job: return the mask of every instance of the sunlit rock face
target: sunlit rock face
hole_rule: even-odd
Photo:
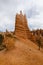
[[[20,10],[20,14],[17,14],[16,17],[15,30],[15,35],[25,39],[29,38],[28,37],[28,35],[30,31],[27,25],[27,21],[26,16],[25,14],[24,16]]]

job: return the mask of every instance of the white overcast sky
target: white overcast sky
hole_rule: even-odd
[[[18,11],[18,14],[20,10],[22,10],[24,14],[25,13],[26,14],[28,22],[28,27],[29,25],[30,29],[34,29],[41,28],[43,29],[43,0],[0,0],[0,31],[5,31],[7,29],[12,31],[13,29],[14,31],[15,21],[15,16]]]

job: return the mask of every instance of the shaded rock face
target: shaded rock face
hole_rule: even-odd
[[[4,38],[4,37],[1,33],[0,35],[0,44],[1,46]]]
[[[20,14],[17,14],[16,17],[15,30],[15,35],[25,39],[29,38],[28,37],[28,33],[29,35],[30,31],[27,25],[27,20],[25,14],[24,16],[20,10]]]

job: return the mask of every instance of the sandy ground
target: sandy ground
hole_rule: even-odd
[[[37,46],[29,40],[25,40],[23,41],[16,39],[15,43],[15,47],[13,49],[6,51],[5,50],[1,51],[0,52],[0,65],[43,65],[43,53],[40,51],[39,51]]]

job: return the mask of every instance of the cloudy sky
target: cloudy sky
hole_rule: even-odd
[[[9,31],[13,31],[14,30],[15,22],[15,16],[18,11],[18,14],[20,10],[22,10],[24,14],[25,13],[26,14],[28,22],[28,27],[29,25],[30,29],[34,29],[41,28],[43,29],[43,0],[0,0],[0,31],[5,31],[7,28]]]

